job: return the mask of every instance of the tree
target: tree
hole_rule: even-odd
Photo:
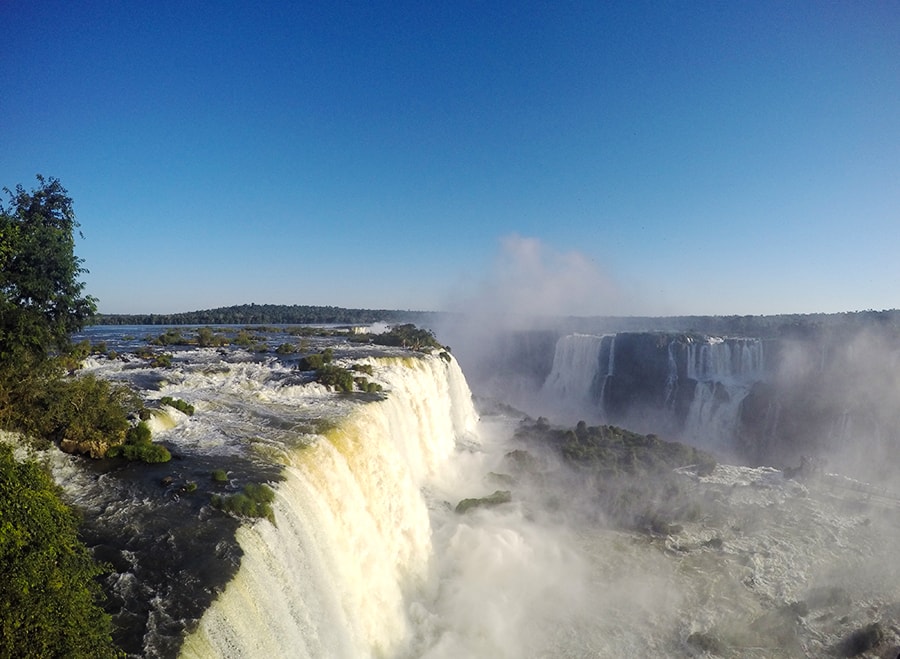
[[[14,364],[27,365],[42,361],[54,350],[63,350],[68,346],[70,333],[82,328],[87,320],[96,312],[96,299],[83,295],[84,283],[78,279],[87,272],[82,266],[83,260],[74,255],[74,231],[80,226],[75,218],[71,198],[58,180],[37,175],[39,186],[29,193],[19,184],[14,191],[4,188],[9,197],[8,206],[0,202],[0,367]]]

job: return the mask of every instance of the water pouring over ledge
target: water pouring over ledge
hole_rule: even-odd
[[[818,491],[785,479],[775,470],[721,467],[709,477],[684,476],[688,487],[712,505],[705,516],[671,536],[648,536],[610,528],[592,502],[590,484],[548,476],[538,483],[518,482],[511,503],[458,516],[452,509],[460,499],[488,495],[508,468],[503,456],[517,447],[510,434],[518,419],[475,412],[459,366],[434,357],[367,357],[387,394],[383,400],[349,401],[302,382],[282,363],[245,360],[196,349],[176,357],[173,367],[150,373],[98,361],[88,366],[113,378],[139,377],[156,383],[148,397],[177,396],[195,403],[199,413],[157,433],[183,454],[178,478],[198,480],[214,466],[227,465],[234,481],[265,480],[276,488],[275,520],[243,524],[232,541],[225,534],[184,548],[176,530],[164,531],[189,508],[196,537],[207,525],[217,528],[236,522],[175,489],[161,491],[159,474],[84,474],[66,460],[68,490],[96,509],[95,526],[118,524],[131,543],[104,545],[118,563],[116,579],[125,616],[146,619],[131,647],[144,656],[429,656],[696,656],[704,641],[725,656],[796,656],[829,648],[873,620],[866,611],[890,612],[898,598],[890,553],[891,515],[877,515],[859,495]],[[175,582],[207,597],[203,610],[189,610]],[[162,555],[173,564],[158,577],[144,579]],[[325,429],[309,422],[327,416],[335,422]],[[152,535],[160,544],[141,548]]]

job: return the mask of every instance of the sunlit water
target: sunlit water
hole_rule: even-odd
[[[386,396],[340,396],[308,382],[284,363],[209,349],[178,352],[172,368],[156,369],[97,358],[86,367],[102,376],[140,384],[148,401],[168,395],[193,403],[198,411],[190,418],[169,409],[154,422],[154,439],[166,442],[177,456],[169,465],[101,469],[78,458],[58,457],[56,471],[71,497],[88,511],[90,541],[116,569],[107,581],[120,627],[120,640],[133,655],[204,657],[573,657],[704,656],[703,639],[714,639],[719,657],[822,657],[854,630],[873,622],[884,622],[887,645],[895,640],[890,626],[900,610],[900,582],[893,550],[898,527],[897,502],[833,484],[802,485],[771,469],[720,466],[707,478],[684,472],[684,485],[696,496],[701,514],[670,537],[611,529],[594,500],[588,478],[571,474],[551,457],[529,447],[546,462],[538,478],[514,473],[505,454],[520,447],[511,436],[518,419],[492,414],[479,418],[459,366],[435,356],[383,356],[337,347],[338,360],[370,363]],[[239,522],[209,506],[211,469],[227,469],[233,491],[248,482],[268,481],[276,489],[275,521]],[[453,509],[462,498],[485,496],[498,489],[512,489],[513,502],[458,515]],[[192,494],[179,489],[188,481],[200,485]]]

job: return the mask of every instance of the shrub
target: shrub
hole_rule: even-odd
[[[202,327],[197,330],[197,345],[201,347],[216,347],[224,345],[228,342],[225,337],[219,334],[214,333],[212,329],[208,327]]]
[[[151,442],[151,431],[145,422],[141,421],[135,426],[128,430],[124,443],[110,448],[106,457],[122,457],[130,461],[138,460],[148,463],[161,463],[168,462],[171,458],[171,454],[164,446]]]
[[[217,483],[227,483],[228,479],[227,475],[225,471],[221,469],[216,469],[212,471],[211,476],[212,480]]]
[[[330,364],[326,364],[316,371],[316,381],[329,387],[333,387],[339,391],[348,392],[352,392],[354,388],[354,380],[352,372],[350,370]]]
[[[227,513],[245,517],[265,517],[274,524],[274,514],[270,505],[274,500],[274,491],[265,484],[247,484],[240,493],[222,496],[217,495],[213,496],[211,502],[213,506]]]
[[[297,368],[302,371],[306,371],[317,370],[323,367],[325,363],[321,354],[312,354],[304,357],[298,362]]]
[[[236,345],[243,347],[248,348],[254,344],[254,339],[252,335],[245,329],[241,329],[237,334],[233,342]]]
[[[48,657],[114,657],[119,656],[112,642],[110,617],[100,608],[101,591],[94,579],[106,570],[93,561],[89,552],[78,538],[78,518],[62,501],[50,475],[34,462],[17,463],[9,446],[0,446],[0,575],[0,656],[29,658]]]
[[[113,384],[90,375],[48,383],[40,406],[44,413],[38,417],[36,429],[41,436],[58,441],[65,450],[90,454],[94,457],[102,457],[106,446],[120,444],[124,441],[129,427],[128,413],[141,407],[138,397],[125,386]]]
[[[188,343],[187,339],[182,335],[180,330],[172,328],[161,334],[151,341],[153,344],[162,346],[177,345],[187,345]]]
[[[145,444],[150,442],[152,434],[148,424],[141,422],[128,430],[126,434],[126,442],[130,444]]]
[[[189,416],[193,415],[195,411],[194,406],[181,399],[175,399],[169,396],[165,396],[160,399],[160,404],[169,406],[174,408]]]

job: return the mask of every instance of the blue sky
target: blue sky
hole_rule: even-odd
[[[85,237],[76,246],[88,269],[87,287],[104,313],[173,312],[251,302],[412,309],[447,309],[469,306],[580,314],[751,314],[900,308],[900,5],[896,2],[437,2],[415,3],[50,2],[0,1],[0,186],[35,185],[35,173],[57,177],[70,192]]]

